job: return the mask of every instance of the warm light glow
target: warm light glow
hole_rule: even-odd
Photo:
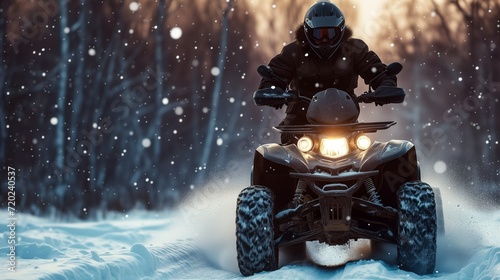
[[[298,147],[300,151],[305,152],[311,151],[314,145],[313,141],[310,137],[306,137],[306,136],[300,138],[297,143],[297,147]]]
[[[371,144],[371,139],[365,135],[360,135],[356,140],[356,146],[361,150],[365,150],[369,148]]]
[[[325,156],[334,158],[343,156],[347,154],[348,154],[349,150],[348,143],[346,138],[341,138],[339,139],[323,139],[321,142],[320,149],[320,153]]]

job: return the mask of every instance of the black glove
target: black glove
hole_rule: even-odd
[[[372,103],[371,98],[373,96],[373,92],[367,93],[365,91],[365,93],[357,97],[355,101],[358,103]]]
[[[397,85],[396,80],[394,76],[390,77],[392,76],[387,76],[380,84],[378,87],[383,86],[396,87]]]
[[[271,89],[272,89],[272,92],[279,94],[283,94],[284,92],[281,88],[273,86]],[[275,105],[271,105],[271,107],[275,108],[277,110],[282,108],[284,104],[277,104]]]
[[[283,94],[285,91],[279,87],[275,86],[273,86],[267,89],[268,91],[273,93],[274,94]],[[283,104],[275,104],[277,105],[273,105],[269,106],[272,107],[277,110],[283,108]]]
[[[286,100],[284,96],[283,97],[284,92],[282,88],[276,87],[269,87],[271,88],[266,88],[260,89],[254,92],[254,97],[253,95],[254,103],[258,106],[269,106],[278,109],[282,108],[282,107]]]

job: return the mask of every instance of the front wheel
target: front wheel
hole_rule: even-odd
[[[416,181],[403,184],[398,191],[398,230],[399,234],[397,243],[398,255],[398,265],[405,270],[414,272],[421,275],[425,274],[429,274],[433,272],[436,260],[436,234],[437,230],[435,197],[432,188],[427,184],[420,181]]]
[[[260,186],[252,186],[242,190],[238,197],[236,213],[236,241],[238,266],[242,274],[247,276],[264,271],[276,270],[278,267],[278,250],[274,244],[274,234],[273,221],[274,217],[273,210],[273,205],[274,197],[272,191],[266,187]]]

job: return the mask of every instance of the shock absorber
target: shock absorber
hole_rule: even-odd
[[[304,193],[305,192],[307,187],[307,183],[305,181],[301,180],[299,180],[297,185],[293,200],[294,207],[296,207],[299,205],[304,204],[305,200]]]
[[[368,195],[368,199],[372,202],[379,205],[383,205],[382,204],[380,196],[377,191],[374,183],[372,179],[370,178],[369,178],[365,180],[364,184]]]

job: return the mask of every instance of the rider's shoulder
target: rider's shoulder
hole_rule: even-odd
[[[284,46],[281,52],[281,55],[288,56],[292,56],[294,57],[303,55],[306,50],[295,40],[289,43]]]
[[[345,46],[346,45],[357,46],[367,46],[367,45],[364,40],[363,40],[359,38],[352,37],[344,41]]]
[[[360,52],[367,52],[369,48],[367,44],[361,39],[357,38],[350,38],[347,40],[345,40],[341,46],[341,50],[342,49],[344,53],[356,53],[360,54]]]

